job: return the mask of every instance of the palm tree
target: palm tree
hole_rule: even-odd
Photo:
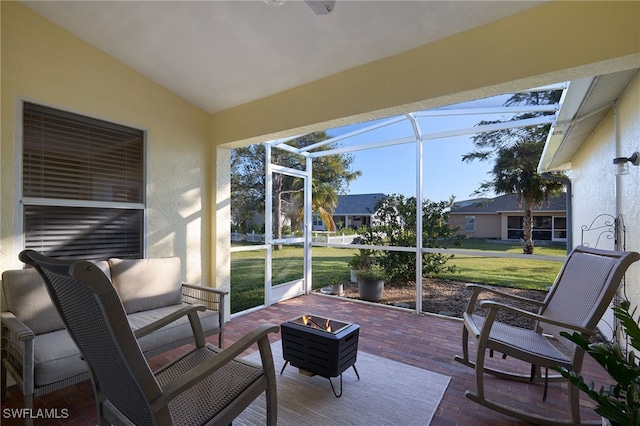
[[[492,189],[496,194],[517,194],[518,207],[524,209],[523,228],[523,253],[532,255],[534,251],[533,236],[533,208],[547,202],[552,197],[559,195],[563,189],[563,184],[557,181],[544,179],[537,172],[537,165],[542,154],[550,124],[527,127],[521,127],[482,133],[472,137],[476,150],[463,156],[462,160],[466,161],[495,159],[495,163],[490,173],[493,178],[482,183],[474,195],[481,195]],[[507,106],[520,104],[537,105],[559,102],[561,91],[548,91],[513,95],[505,104]],[[506,122],[539,116],[541,113],[521,113]],[[564,177],[563,173],[551,173],[556,177]],[[499,123],[503,121],[483,122],[479,124]]]
[[[523,223],[523,253],[532,255],[534,251],[533,238],[533,208],[548,202],[549,198],[560,194],[564,186],[559,182],[543,179],[536,171],[538,160],[541,156],[544,145],[534,141],[522,141],[509,146],[498,149],[494,165],[491,171],[492,180],[482,184],[487,190],[490,186],[498,194],[517,194],[517,200],[518,208],[523,208],[524,212]]]
[[[336,231],[336,225],[333,218],[333,214],[338,203],[338,195],[335,189],[329,185],[321,183],[316,184],[314,181],[312,184],[312,211],[316,213],[321,219],[325,225],[327,231]]]

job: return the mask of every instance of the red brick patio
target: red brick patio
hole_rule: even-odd
[[[228,346],[258,324],[268,322],[277,324],[305,313],[310,313],[347,322],[354,322],[360,325],[359,351],[365,352],[440,373],[451,377],[451,381],[431,424],[435,426],[464,425],[523,425],[527,423],[496,413],[465,398],[463,393],[468,389],[475,389],[474,375],[472,370],[454,361],[454,356],[460,353],[460,339],[462,324],[460,320],[429,315],[421,316],[402,310],[319,295],[308,295],[295,298],[252,313],[234,318],[225,325],[225,342]],[[542,402],[542,384],[517,383],[488,377],[484,380],[491,398],[502,400],[510,400],[522,407],[533,407],[539,413],[547,415],[557,414],[557,418],[566,418],[566,384],[553,383],[549,385],[549,395],[546,402]],[[91,386],[88,381],[35,399],[35,408],[66,408],[70,414],[65,421],[37,420],[33,424],[40,425],[64,424],[69,425],[95,425],[96,415]],[[18,408],[22,406],[22,395],[14,385],[9,390],[7,400],[3,405],[2,425],[14,425],[22,423],[4,417],[7,408]],[[583,375],[599,384],[608,380],[607,373],[587,357],[583,371]],[[584,419],[598,419],[591,409],[594,405],[585,397],[582,402]],[[158,367],[183,349],[178,349],[151,359],[153,365]],[[279,340],[280,335],[273,335],[272,341]],[[216,342],[213,336],[209,341]]]

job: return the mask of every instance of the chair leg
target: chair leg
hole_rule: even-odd
[[[274,384],[270,384],[266,391],[266,396],[267,426],[276,426],[278,414],[277,413],[277,394],[275,382]]]
[[[32,411],[33,407],[33,394],[27,394],[25,395],[24,396],[24,404],[25,408],[29,409],[29,411]],[[28,426],[32,426],[33,424],[33,420],[29,415],[25,420],[25,425]]]
[[[577,424],[580,422],[580,414],[579,397],[580,393],[578,387],[569,383],[568,384],[568,400],[570,407],[570,411],[571,417],[573,422]]]
[[[476,358],[475,365],[476,389],[477,394],[479,398],[483,399],[485,398],[484,393],[484,364],[485,354],[486,350],[483,348],[479,348]]]
[[[462,342],[463,358],[466,361],[470,360],[469,359],[468,342],[468,330],[463,326],[462,338]]]
[[[465,392],[465,397],[477,403],[495,411],[536,424],[553,425],[600,425],[599,421],[591,422],[580,422],[579,389],[575,386],[569,384],[568,391],[568,399],[570,419],[556,419],[538,415],[487,398],[484,391],[484,375],[485,371],[484,364],[486,356],[485,354],[486,350],[483,349],[478,351],[475,363],[476,393],[469,391]],[[535,367],[536,375],[539,371],[539,367]]]
[[[470,361],[469,359],[468,330],[463,325],[462,336],[462,356],[456,355],[454,358],[455,361],[459,362],[464,365],[471,368],[475,368],[475,364]]]

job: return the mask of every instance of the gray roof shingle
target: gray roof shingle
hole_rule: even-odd
[[[334,212],[334,215],[372,215],[375,211],[375,206],[378,201],[387,197],[385,194],[379,193],[375,193],[373,194],[342,195],[338,199],[338,204]]]
[[[522,207],[517,207],[517,194],[507,194],[491,199],[482,199],[469,205],[465,205],[462,207],[453,207],[450,214],[467,213],[490,213],[507,212],[524,211]],[[549,206],[545,202],[540,206],[533,207],[533,211],[566,211],[566,196],[564,193],[556,197],[549,198]]]

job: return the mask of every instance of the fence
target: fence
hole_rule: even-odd
[[[318,243],[337,244],[352,244],[357,235],[354,234],[350,235],[330,235],[327,233],[322,233],[314,232],[312,236],[312,242]],[[231,242],[238,242],[245,241],[255,243],[265,243],[265,234],[231,232]],[[283,235],[283,238],[295,238],[295,235]]]

